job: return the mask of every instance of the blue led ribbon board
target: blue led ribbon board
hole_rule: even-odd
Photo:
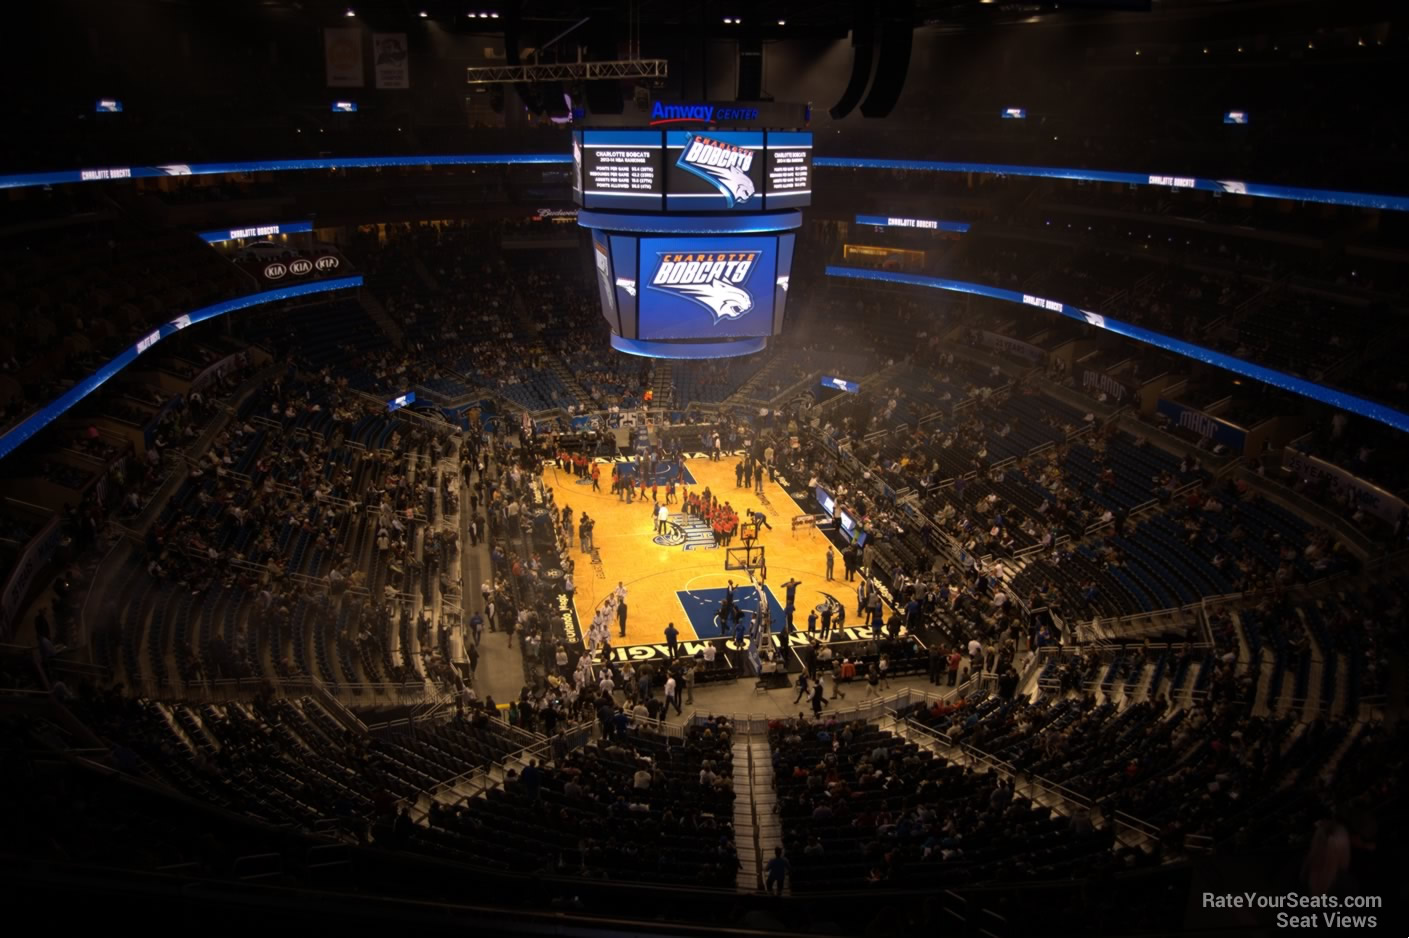
[[[161,325],[88,376],[75,384],[73,388],[22,421],[0,438],[0,460],[5,457],[136,360],[141,355],[171,335],[194,324],[249,307],[348,288],[362,286],[361,275],[307,283],[246,295],[198,309]]]
[[[1385,424],[1400,430],[1409,431],[1409,414],[1385,405],[1223,353],[1058,301],[976,283],[918,275],[828,265],[825,273],[830,276],[931,288],[986,297],[1047,310],[1097,327],[1267,384]]]
[[[833,157],[817,157],[813,164],[818,167],[971,173],[1118,183],[1130,185],[1189,189],[1261,198],[1270,198],[1396,211],[1409,211],[1409,196],[1401,196],[1254,183],[1234,180],[1221,180],[1197,177],[1006,164]]]
[[[1409,212],[1409,197],[1184,176],[991,163],[811,156],[810,132],[766,132],[764,204],[766,208],[802,207],[810,202],[812,167],[976,173],[1119,183],[1130,185],[1187,188],[1220,193]],[[102,167],[0,175],[0,189],[131,179],[266,172],[429,166],[575,164],[574,196],[583,199],[581,131],[574,138],[574,153],[500,154],[467,154],[341,157]],[[624,207],[640,209],[652,206],[649,187],[640,201]]]

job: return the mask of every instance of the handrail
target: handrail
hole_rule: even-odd
[[[765,887],[763,876],[764,861],[762,851],[755,787],[756,782],[752,744],[746,744],[747,762],[747,776],[749,787],[750,805],[755,856],[755,874],[757,882],[756,887],[761,893]]]
[[[88,647],[91,634],[89,627],[88,609],[100,580],[104,579],[107,566],[113,554],[121,547],[127,546],[130,550],[130,543],[121,538],[114,540],[112,545],[99,562],[87,585],[87,591],[79,608],[78,620],[80,633],[77,644],[81,647]]]

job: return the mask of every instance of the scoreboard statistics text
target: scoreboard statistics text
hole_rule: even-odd
[[[574,197],[584,208],[658,212],[753,212],[804,207],[810,204],[812,167],[812,133],[799,131],[733,131],[721,130],[587,129],[573,133]]]

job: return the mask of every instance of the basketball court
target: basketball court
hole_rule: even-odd
[[[752,619],[760,605],[758,588],[750,583],[750,570],[726,568],[726,548],[716,548],[708,527],[680,511],[683,493],[678,491],[666,534],[658,534],[649,489],[645,499],[629,503],[609,493],[610,465],[603,465],[600,493],[552,465],[544,467],[543,482],[553,490],[557,506],[570,505],[576,518],[585,510],[596,522],[593,555],[585,554],[574,544],[577,617],[582,624],[590,623],[595,609],[621,583],[627,588],[627,636],[621,639],[613,624],[612,646],[659,645],[668,622],[676,624],[681,642],[724,637],[718,614],[731,580],[736,586],[736,602]],[[765,479],[761,498],[751,488],[736,487],[735,468],[742,456],[729,454],[716,463],[703,456],[684,459],[689,491],[701,492],[706,488],[743,518],[748,510],[764,512],[772,529],[763,528],[756,543],[767,565],[764,592],[774,633],[782,629],[787,580],[798,580],[794,624],[805,630],[808,611],[832,597],[854,603],[854,585],[842,582],[843,566],[839,552],[834,565],[836,581],[825,581],[827,538],[811,524],[793,531],[792,518],[806,513],[779,483]],[[742,563],[742,541],[734,537],[734,565]],[[663,481],[674,466],[657,468]],[[658,498],[664,502],[666,489],[661,485]]]

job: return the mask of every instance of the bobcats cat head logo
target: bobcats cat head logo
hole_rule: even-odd
[[[754,309],[754,300],[746,287],[759,258],[759,251],[745,251],[732,252],[660,253],[658,265],[650,283],[651,288],[684,296],[709,310],[716,324],[724,320],[737,320]]]
[[[679,167],[712,183],[725,198],[729,207],[749,201],[755,194],[755,186],[748,174],[755,156],[754,151],[704,136],[692,134],[686,137],[686,142],[677,161]]]

